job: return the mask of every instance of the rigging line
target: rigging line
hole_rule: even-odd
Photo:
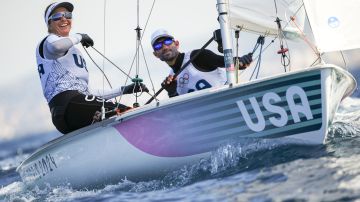
[[[261,66],[262,55],[259,55],[258,63],[258,67],[256,77],[257,80],[258,78]],[[260,48],[260,53],[262,51],[263,45],[261,45]]]
[[[259,54],[255,59],[256,59],[269,48],[272,43],[274,43],[275,40],[279,39],[281,44],[283,44],[282,40],[281,42],[279,35],[280,36],[278,32],[278,35],[275,36],[273,40],[271,40],[271,41],[266,47],[261,50]],[[276,10],[276,14],[278,13],[277,9],[277,5],[276,0],[274,0],[275,10]],[[296,15],[300,10],[303,6],[303,3],[302,6],[299,7],[296,11],[294,15]],[[288,22],[287,20],[286,26],[285,24],[284,28],[288,26],[290,23],[291,19]],[[288,40],[285,40],[286,44],[286,46],[288,46],[287,41]],[[282,33],[283,38],[284,37],[284,33]],[[257,49],[256,45],[254,48],[255,49]]]
[[[156,0],[154,0],[149,14],[146,22],[143,30],[143,34],[141,38],[142,39],[144,35],[146,29],[149,21],[150,19],[150,17],[152,13],[153,9],[155,5]]]
[[[286,72],[286,66],[287,68],[290,64],[290,51],[285,52],[287,53],[282,54],[281,60],[281,64],[282,64],[284,68],[284,72]],[[283,31],[281,31],[280,34],[282,34],[281,41],[281,45],[283,48],[283,44],[285,40],[286,47],[289,47]],[[289,68],[290,70],[290,67]]]
[[[149,14],[144,28],[143,31],[143,35],[142,33],[141,39],[141,41],[144,36],[144,34],[145,32],[149,21],[153,10],[156,2],[156,0],[154,0]],[[132,67],[135,61],[137,54],[135,54],[132,61],[131,67]]]
[[[140,43],[140,47],[141,45],[143,55],[144,57],[143,56],[147,69],[148,73],[149,71],[149,69],[147,64],[146,59],[144,55],[145,55],[141,42]],[[136,57],[134,57],[131,64],[130,68],[128,72],[128,75],[130,75],[131,72],[134,65],[134,64]],[[154,90],[154,86],[151,76],[150,78],[150,74],[149,73],[149,77],[153,87],[153,91]],[[124,85],[126,85],[128,80],[128,78],[130,78],[132,81],[132,78],[131,77],[128,77],[126,80]],[[154,96],[148,92],[147,93],[152,97]],[[120,99],[121,101],[121,96]]]
[[[131,72],[133,67],[134,62],[136,58],[137,57],[134,57],[130,68],[127,74],[128,75],[130,75]],[[117,105],[117,109],[119,106],[122,98],[123,92],[125,89],[126,88],[122,88],[121,93],[121,97],[120,95],[119,101]],[[129,76],[127,77],[126,77],[124,85],[125,87],[128,81],[130,77],[131,80],[133,80],[133,78]]]
[[[135,68],[136,75],[139,75],[140,57],[139,50],[140,44],[140,40],[137,36],[136,43],[136,70]],[[140,32],[141,31],[138,31],[138,35]]]
[[[274,44],[274,41],[278,39],[278,38],[277,34],[270,43],[269,41],[269,44],[263,49],[262,53],[266,51],[270,46],[270,44],[271,46],[273,42]],[[295,15],[297,14],[304,5],[303,3],[296,11],[294,14]],[[291,19],[289,20],[288,20],[284,27],[285,29],[290,23]],[[306,10],[304,6],[305,12]]]
[[[260,54],[264,53],[274,42],[276,40],[279,38],[279,34],[277,35],[276,35],[266,47],[262,49],[258,56],[254,58],[256,59],[258,58]],[[278,13],[277,8],[276,0],[274,0],[275,10],[276,10],[276,14]],[[300,6],[297,10],[294,15],[299,12],[299,11],[302,7],[303,5],[302,3],[302,6]],[[287,21],[287,23],[284,27],[284,28],[287,27],[290,22],[290,21],[291,20]],[[255,50],[255,47],[254,48]]]
[[[143,37],[149,21],[153,10],[156,2],[156,0],[154,0],[149,14],[146,22],[145,27],[143,30],[143,35],[141,37],[141,41]],[[133,66],[138,54],[138,47],[137,50],[133,58],[130,69],[129,73],[129,75],[131,71],[133,67]],[[143,56],[144,58],[145,60],[145,56]],[[139,22],[138,20],[138,25],[139,23]],[[139,20],[139,18],[137,19]],[[151,78],[150,79],[151,81]],[[126,81],[127,83],[127,80]]]
[[[287,20],[285,25],[283,29],[284,29],[292,22],[295,18],[294,16],[299,12],[302,7],[304,7],[304,3],[302,3],[302,5],[294,12],[293,16],[290,17],[290,20]],[[289,66],[289,71],[291,71],[291,55],[289,50],[288,52],[288,56],[286,56],[288,60],[288,64],[285,66],[284,64],[284,69],[286,73],[286,66]],[[279,38],[281,45],[282,43],[282,39],[284,39],[286,44],[286,47],[289,47],[285,36],[283,32],[282,31],[282,36],[283,37]],[[298,25],[295,23],[297,27],[300,31],[300,33],[304,34],[303,33]],[[282,63],[285,64],[285,60],[286,59],[282,58]],[[276,0],[274,0],[275,5],[277,8],[276,1]],[[277,37],[273,40],[276,40],[278,36],[275,36]],[[277,10],[276,11],[277,13]],[[306,40],[306,37],[305,38]],[[266,48],[267,50],[267,47]]]
[[[280,47],[280,50],[276,53],[281,54],[281,64],[283,65],[285,73],[286,71],[286,67],[290,64],[288,60],[288,62],[285,60],[290,58],[287,55],[289,49],[288,48],[284,48],[284,41],[286,41],[285,35],[283,29],[281,25],[281,19],[278,17],[276,17],[276,21],[278,29],[278,35]],[[276,5],[276,1],[274,0],[274,1]],[[286,45],[288,45],[287,42]]]
[[[133,66],[133,65],[135,61],[135,57],[132,62],[131,66],[128,72],[128,74],[129,76],[132,70]],[[130,77],[128,77],[127,77],[125,81],[124,87],[125,85],[126,87],[127,81],[128,83],[129,78],[132,80],[134,80]],[[119,106],[122,96],[121,96],[120,97],[117,107]],[[148,92],[147,92],[151,97],[155,96],[153,95]],[[124,93],[123,92],[124,88],[123,90],[122,88],[122,92],[121,95]],[[150,77],[151,83],[152,81]],[[144,59],[145,61],[145,56]],[[156,100],[158,100],[157,98]],[[146,64],[146,61],[145,62]]]
[[[317,55],[317,59],[310,65],[310,67],[314,65],[319,59],[320,61],[319,63],[323,62],[322,61],[322,55],[319,51],[315,45],[316,51],[313,52]],[[314,33],[313,30],[312,26],[310,22],[309,18],[307,18],[307,21],[310,28],[312,34]],[[304,10],[306,14],[306,16],[308,16],[306,8],[304,5],[304,3],[303,1]]]
[[[262,53],[263,54],[270,46],[271,45],[273,44],[271,43],[275,43],[274,42],[277,38],[276,36],[274,39],[269,42],[269,44],[267,44],[267,46],[261,50],[261,53],[260,50],[258,55],[254,57],[253,61],[258,60],[259,56],[260,58]],[[248,68],[246,69],[242,72],[239,74],[243,74]]]
[[[256,71],[257,71],[256,78],[255,76],[256,80],[258,77],[261,65],[262,54],[261,54],[265,40],[265,37],[261,35],[258,38],[252,53],[256,53],[254,52],[256,51],[258,47],[260,47],[260,51],[258,52],[260,52],[258,56],[256,58],[257,61],[253,71],[250,77],[249,81],[252,80],[253,76],[255,72]]]
[[[124,71],[109,59],[95,48],[96,47],[90,46],[91,47],[100,55],[104,58],[114,66],[125,75],[129,78],[132,79],[132,77]]]
[[[275,9],[276,13],[276,16],[278,16],[278,10],[276,0],[274,0]]]
[[[136,62],[136,73],[138,76],[139,72],[140,58],[139,49],[139,47],[140,45],[142,49],[142,46],[141,41],[143,37],[149,21],[156,2],[156,0],[154,0],[151,8],[150,12],[146,21],[145,27],[142,35],[140,34],[139,19],[140,8],[139,5],[139,0],[137,2],[137,37],[136,52],[133,58],[131,66],[129,71],[129,75],[133,67],[135,60]],[[149,77],[153,86],[153,90],[155,94],[154,85],[150,75],[149,73]],[[145,55],[143,51],[143,56],[146,64],[146,62]],[[149,96],[154,96],[152,95],[148,92]],[[148,72],[149,72],[147,64],[146,65]],[[127,82],[127,78],[126,81],[125,86]],[[136,100],[137,98],[137,93],[136,95]],[[120,98],[121,100],[121,97]]]
[[[148,75],[152,86],[152,89],[155,95],[155,89],[153,81],[150,75],[149,67],[148,66],[145,56],[144,50],[141,42],[140,41],[140,45],[142,52],[144,61]]]
[[[313,32],[314,34],[313,29],[308,17],[307,18],[307,21],[308,23],[312,34]],[[318,59],[322,60],[321,55],[321,54],[318,50],[314,53],[317,54],[318,58]],[[304,12],[305,10],[306,16],[307,16],[308,16],[306,8],[304,5],[304,2],[302,1],[303,2],[302,6],[304,7]],[[317,61],[316,59],[315,63]]]
[[[322,58],[318,57],[317,57],[315,61],[310,65],[310,67],[314,65],[316,65],[314,64]]]
[[[156,0],[154,0],[149,14],[144,28],[143,31],[143,35],[141,37],[141,41],[144,36],[144,34],[145,32],[149,21],[153,10],[155,5]],[[133,58],[132,65],[130,66],[132,66],[135,60],[136,56],[136,53]]]
[[[121,97],[120,95],[119,101],[117,105],[117,109],[119,106],[122,98],[123,92],[125,89],[126,88],[122,88],[121,93]],[[127,77],[126,77],[124,85],[125,87],[128,81],[130,77],[131,80],[134,79],[129,76]],[[132,67],[131,65],[131,68],[129,70],[127,75],[130,75],[130,74],[132,70],[133,65]],[[133,61],[134,63],[134,60]]]
[[[297,14],[303,6],[305,11],[304,3],[294,12],[293,16],[297,15]],[[290,20],[286,21],[286,23],[284,27],[285,28],[289,25],[292,20],[291,21],[291,17],[290,16]]]
[[[293,15],[291,18],[291,22],[295,23],[294,24],[300,32],[300,34],[302,38],[308,45],[313,51],[316,55],[319,55],[319,51],[317,50],[315,45],[311,43],[305,35],[304,32],[303,32],[295,21],[295,17]]]
[[[340,50],[340,53],[342,57],[344,64],[346,70],[348,70],[347,61],[346,63],[345,57],[342,50],[341,52]]]
[[[102,73],[104,77],[108,83],[110,87],[111,89],[112,87],[112,86],[109,80],[103,71],[99,66],[93,59],[83,45],[83,48],[87,54],[88,56],[95,65]]]

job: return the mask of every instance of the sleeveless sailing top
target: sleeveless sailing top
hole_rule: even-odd
[[[84,94],[89,94],[88,83],[89,78],[89,74],[86,67],[86,63],[83,57],[81,52],[74,46],[71,47],[64,56],[54,60],[46,59],[43,53],[43,45],[47,37],[37,46],[36,52],[36,56],[39,74],[41,82],[43,93],[48,103],[49,103],[54,96],[62,92],[69,90],[76,90]]]
[[[184,94],[195,91],[213,87],[223,86],[226,82],[226,75],[225,68],[218,68],[213,71],[209,72],[204,72],[197,70],[191,62],[177,77],[177,92],[179,95]],[[189,52],[185,54],[182,66],[188,61],[190,60],[190,56],[191,52]],[[171,74],[175,74],[174,73],[171,69]]]

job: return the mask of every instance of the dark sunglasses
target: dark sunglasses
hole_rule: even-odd
[[[64,17],[67,19],[72,19],[72,13],[70,12],[58,12],[60,13],[56,13],[50,16],[49,19],[49,20],[56,21],[60,20],[63,16]]]
[[[164,45],[168,46],[172,44],[174,41],[172,38],[166,38],[165,40],[158,42],[154,43],[153,48],[156,52],[157,51],[160,50],[163,46]]]

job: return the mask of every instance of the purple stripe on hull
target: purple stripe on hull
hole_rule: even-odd
[[[115,126],[114,126],[128,142],[140,150],[149,154],[161,157],[180,157],[198,154],[208,151],[213,148],[205,145],[190,145],[186,143],[186,139],[191,138],[191,135],[183,136],[181,128],[180,128],[175,125],[185,117],[181,117],[181,113],[175,113],[170,108],[160,111],[162,112],[157,111],[148,113],[125,121]]]

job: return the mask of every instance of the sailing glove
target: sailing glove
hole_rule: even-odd
[[[244,69],[250,65],[253,60],[252,58],[253,54],[254,53],[249,53],[241,57],[236,58],[236,60],[238,60],[240,64],[239,67],[240,70]]]
[[[149,92],[149,91],[145,84],[141,83],[132,83],[132,84],[122,87],[123,94],[129,94],[141,92]]]
[[[87,49],[89,46],[93,46],[94,45],[94,41],[86,34],[83,34],[79,33],[82,37],[81,41],[80,41],[82,45],[86,47]]]
[[[161,86],[168,92],[168,96],[170,97],[174,97],[178,95],[177,90],[177,80],[171,75],[169,76],[162,82]]]

